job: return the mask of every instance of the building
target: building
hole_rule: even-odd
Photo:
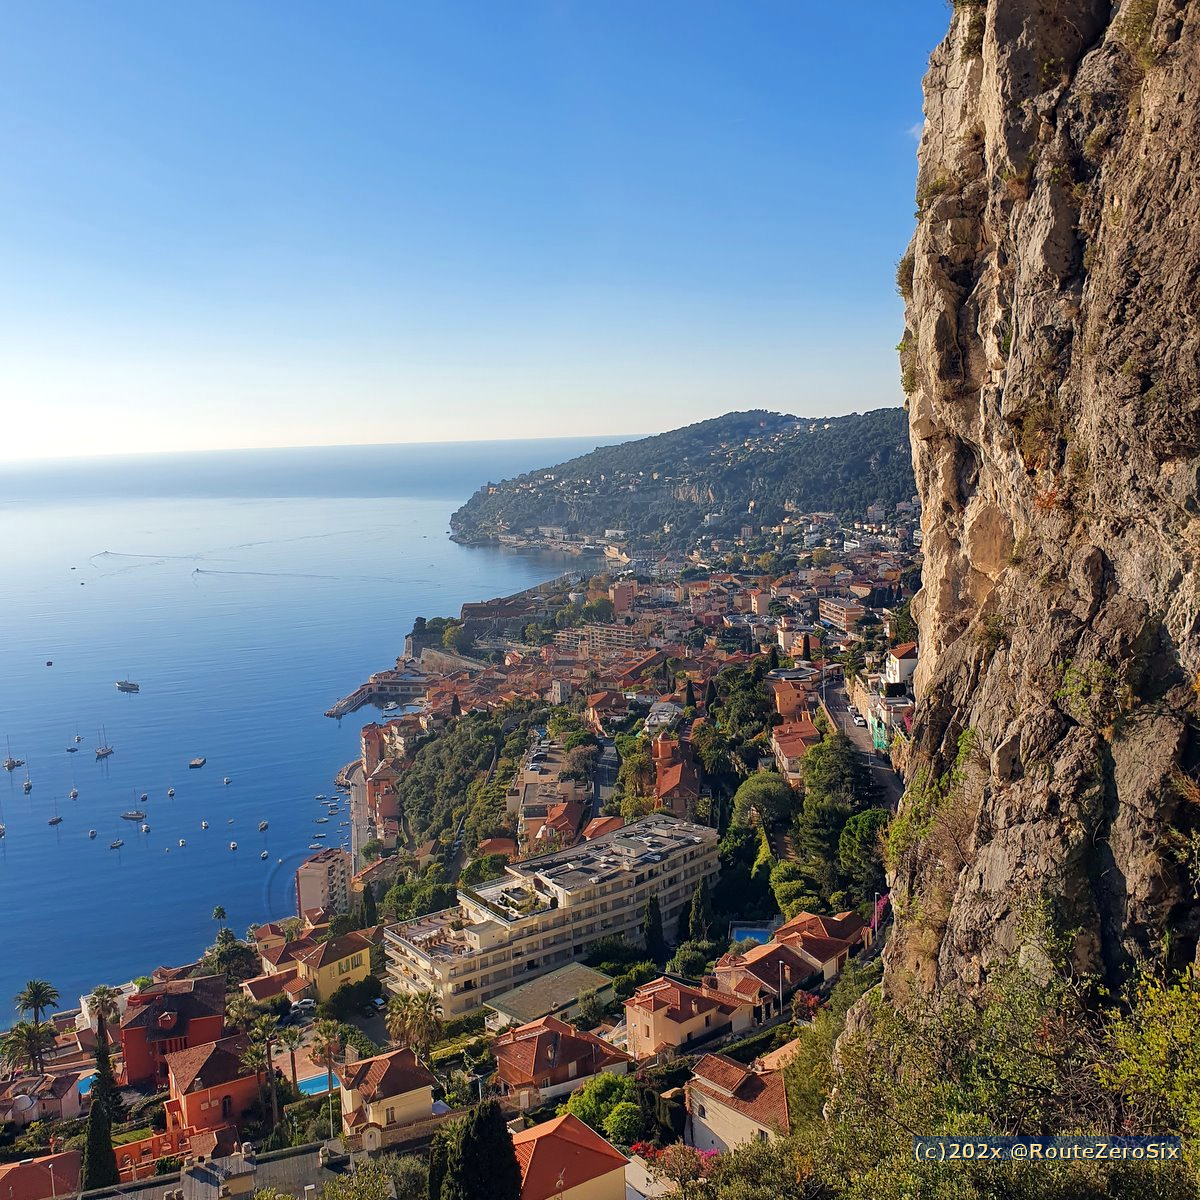
[[[488,1013],[486,1021],[488,1029],[501,1029],[513,1024],[522,1025],[546,1016],[553,1016],[568,1022],[578,1013],[581,999],[594,992],[602,1004],[613,1000],[613,981],[608,975],[580,963],[572,962],[525,983],[487,1002]]]
[[[866,613],[865,607],[851,597],[821,597],[818,604],[819,619],[847,633],[853,631]]]
[[[350,880],[353,873],[351,855],[339,848],[331,847],[315,854],[303,862],[296,872],[297,913],[302,918],[307,911],[319,909],[335,913],[348,913],[350,906]]]
[[[259,1099],[259,1082],[255,1072],[243,1066],[242,1057],[249,1046],[248,1036],[240,1033],[212,1043],[169,1054],[166,1060],[170,1095],[164,1106],[168,1132],[177,1131],[189,1136],[238,1124]]]
[[[722,1054],[708,1054],[699,1060],[685,1086],[688,1116],[685,1141],[697,1149],[723,1152],[753,1141],[770,1141],[786,1135],[789,1129],[788,1105],[782,1070],[751,1069]]]
[[[384,937],[388,963],[387,987],[394,992],[434,992],[448,1020],[466,1014],[517,986],[584,956],[594,942],[608,935],[639,939],[643,907],[651,894],[658,898],[665,928],[672,929],[681,909],[690,903],[697,881],[717,874],[717,831],[657,813],[635,824],[565,850],[507,866],[505,875],[475,890],[460,887],[457,906],[388,928]]]
[[[82,1108],[79,1088],[80,1074],[72,1073],[58,1075],[44,1074],[19,1076],[0,1086],[0,1124],[11,1124],[20,1129],[37,1121],[69,1120],[79,1116]]]
[[[749,1001],[703,983],[698,987],[664,976],[660,977],[639,987],[625,1003],[628,1050],[636,1059],[641,1060],[675,1048],[701,1042],[732,1032],[739,1032],[753,1025],[753,1006]]]
[[[753,1021],[758,1023],[783,1012],[784,1001],[799,987],[822,973],[823,964],[804,954],[800,947],[771,941],[754,947],[741,954],[725,953],[714,964],[715,985],[722,991],[750,1002],[754,1006]]]
[[[0,1194],[10,1200],[50,1200],[54,1197],[71,1195],[79,1191],[82,1154],[79,1150],[70,1150],[15,1162],[0,1163]]]
[[[160,1086],[167,1082],[166,1055],[219,1040],[224,1032],[226,976],[212,975],[149,985],[131,997],[119,1024],[125,1084],[132,1086],[145,1084]]]
[[[779,725],[772,729],[771,746],[779,772],[785,776],[790,784],[798,787],[802,782],[801,761],[810,749],[822,740],[821,732],[809,718],[805,717],[800,720]]]
[[[340,937],[317,943],[294,960],[299,979],[308,986],[304,989],[288,989],[295,991],[294,999],[306,994],[321,1002],[328,1000],[339,987],[361,981],[370,974],[370,958],[371,942],[359,931],[353,931]]]
[[[506,1094],[517,1097],[522,1109],[533,1108],[574,1091],[593,1077],[602,1073],[625,1074],[633,1061],[630,1057],[601,1039],[553,1017],[544,1017],[501,1034],[490,1047],[497,1063],[497,1076]]]
[[[901,684],[907,682],[915,671],[918,659],[918,648],[916,643],[906,643],[889,649],[885,662],[884,677],[886,682],[892,684]]]
[[[613,606],[614,614],[621,615],[630,612],[633,608],[635,599],[637,595],[637,583],[632,580],[614,582],[610,587],[608,594]]]
[[[350,1148],[375,1151],[402,1139],[404,1127],[431,1117],[433,1113],[432,1091],[438,1082],[409,1047],[360,1060],[352,1046],[346,1052],[346,1063],[334,1068],[340,1087],[343,1138]]]
[[[512,1141],[522,1173],[521,1200],[608,1200],[625,1200],[625,1167],[629,1160],[602,1137],[570,1113],[514,1134]]]

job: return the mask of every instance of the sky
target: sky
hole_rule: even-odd
[[[922,74],[950,16],[945,0],[867,0],[851,6],[804,0],[395,0],[346,4],[207,0],[5,0],[0,15],[0,460],[156,451],[658,432],[736,409],[765,408],[817,417],[901,403],[894,348],[902,329],[893,271],[911,234]]]

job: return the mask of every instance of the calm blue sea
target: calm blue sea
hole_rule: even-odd
[[[341,826],[313,824],[338,768],[357,754],[358,729],[376,710],[363,710],[339,724],[321,715],[333,700],[394,659],[415,616],[455,613],[462,601],[515,592],[578,564],[578,560],[459,547],[447,539],[448,515],[479,485],[591,450],[594,438],[521,442],[184,454],[0,467],[0,757],[26,758],[33,791],[23,795],[24,767],[0,779],[0,1028],[12,997],[29,977],[47,977],[59,988],[65,1008],[98,982],[119,983],[162,964],[190,961],[212,940],[212,907],[223,904],[236,931],[289,912],[291,875],[320,828],[336,843]],[[119,815],[132,806],[147,809],[148,835]],[[118,694],[114,681],[127,677],[141,683],[139,695]],[[101,763],[93,755],[102,732],[116,753]],[[188,760],[203,755],[208,765],[189,771]],[[79,753],[66,752],[79,732]]]

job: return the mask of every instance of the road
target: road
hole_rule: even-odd
[[[849,702],[842,682],[831,681],[826,684],[825,701],[827,708],[841,730],[847,734],[870,768],[873,782],[880,792],[882,802],[893,811],[897,808],[904,786],[900,777],[894,772],[888,759],[875,750],[869,729],[863,726],[855,725],[849,712]]]

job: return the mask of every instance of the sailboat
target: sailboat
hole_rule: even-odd
[[[25,794],[29,794],[33,788],[33,784],[29,776],[28,767],[26,767],[26,777],[22,784],[22,789]]]
[[[107,744],[106,733],[106,729],[102,725],[102,729],[99,735],[99,744],[94,752],[97,760],[104,759],[112,755],[114,752],[113,748]]]
[[[52,826],[56,826],[62,823],[63,819],[57,810],[57,803],[55,800],[54,805],[54,815],[48,819],[48,825]]]
[[[5,770],[11,772],[21,766],[25,765],[24,760],[20,760],[13,757],[11,751],[11,745],[9,740],[6,736],[7,756],[2,764]]]

